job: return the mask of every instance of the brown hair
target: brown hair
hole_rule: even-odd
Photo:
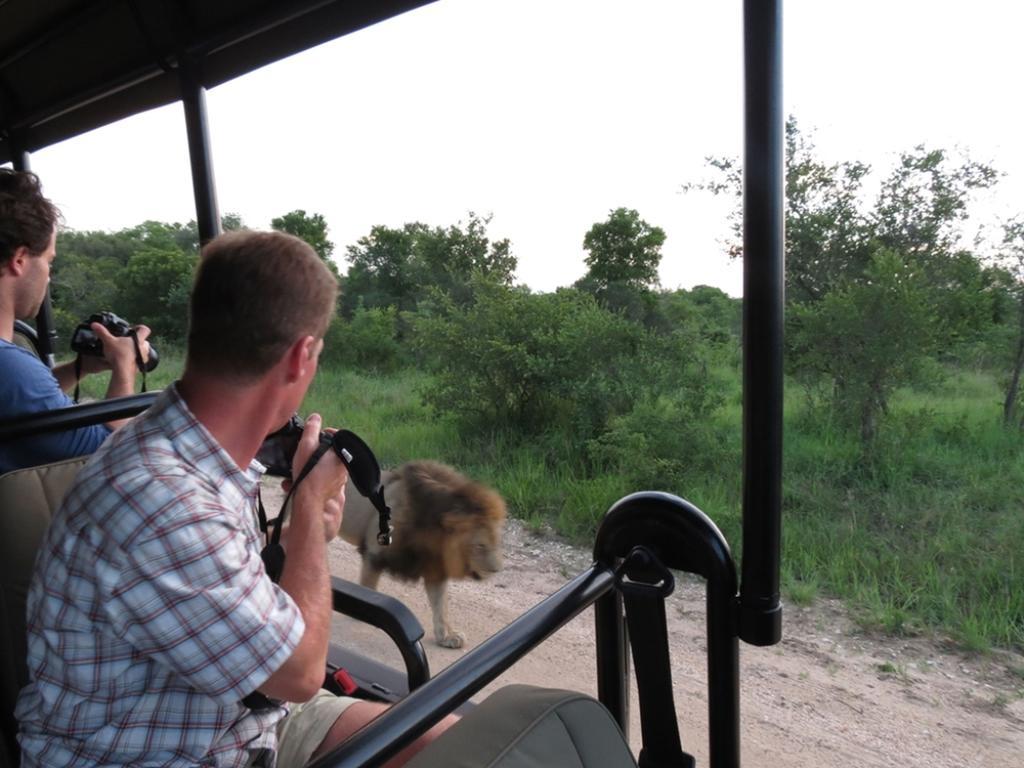
[[[4,263],[12,257],[17,248],[26,247],[32,254],[41,254],[47,247],[61,214],[52,202],[43,196],[40,182],[37,176],[30,172],[0,168],[0,263]]]
[[[189,365],[202,371],[248,381],[268,371],[297,339],[309,335],[318,339],[323,337],[333,317],[338,293],[338,282],[328,267],[308,244],[294,236],[279,232],[236,231],[219,236],[208,243],[203,250],[191,294],[187,360]]]

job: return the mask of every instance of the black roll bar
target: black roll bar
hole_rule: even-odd
[[[603,564],[595,564],[550,596],[418,688],[333,750],[310,764],[308,768],[367,768],[381,764],[496,678],[537,645],[615,586],[615,574]]]
[[[776,644],[781,638],[782,612],[779,589],[781,533],[783,394],[784,190],[781,34],[782,30],[781,0],[744,0],[745,100],[745,122],[743,208],[744,299],[743,304],[743,533],[742,581],[739,609],[739,636],[747,643],[760,646]]]
[[[737,767],[740,762],[739,737],[739,687],[738,642],[735,617],[737,583],[735,566],[727,541],[710,518],[693,504],[673,495],[657,492],[643,492],[629,495],[613,505],[605,516],[596,538],[594,554],[598,561],[613,569],[636,546],[644,547],[668,568],[698,575],[706,579],[707,685],[708,692],[710,765],[714,768]],[[621,623],[621,610],[617,617],[609,595],[604,597],[607,615],[596,617],[599,689],[625,698],[629,682],[624,677],[621,686],[600,677],[608,671],[611,661],[600,657],[608,653],[618,654],[617,641],[603,634],[616,631],[614,623]],[[599,696],[614,716],[625,708],[625,702]],[[671,679],[671,669],[664,669],[665,676]],[[626,721],[620,721],[620,726],[627,732]]]
[[[405,665],[408,690],[414,690],[430,679],[429,661],[421,642],[424,632],[419,622],[404,604],[395,598],[332,575],[332,606],[334,611],[382,630],[393,642],[399,651]]]
[[[213,170],[212,151],[209,132],[205,88],[201,83],[197,70],[199,64],[184,57],[179,70],[179,83],[184,111],[191,167],[191,173],[197,216],[197,224],[200,248],[221,232],[221,223]]]
[[[54,352],[58,336],[54,321],[49,286],[48,284],[43,299],[35,319],[37,337],[34,342],[43,362],[52,369],[56,363]],[[15,147],[12,158],[12,165],[15,171],[31,171],[30,153],[21,147]]]
[[[30,153],[24,149],[18,148],[13,151],[12,164],[14,170],[21,171],[27,171],[31,170],[30,161]]]
[[[644,547],[669,567],[701,575],[707,580],[708,689],[710,722],[709,751],[711,768],[739,768],[738,644],[735,619],[736,571],[727,543],[712,521],[691,503],[670,494],[647,492],[629,495],[612,506],[601,524],[594,551],[598,562],[403,699],[336,748],[311,764],[311,768],[365,768],[380,765],[480,690],[591,604],[598,606],[597,653],[599,699],[617,717],[626,711],[625,634],[616,567],[622,558],[636,547]],[[628,733],[628,720],[619,720],[621,728]],[[618,701],[606,696],[609,690]]]
[[[28,436],[58,431],[63,431],[135,416],[149,408],[159,395],[161,391],[151,391],[122,397],[112,398],[75,405],[44,412],[31,413],[0,423],[0,443]]]

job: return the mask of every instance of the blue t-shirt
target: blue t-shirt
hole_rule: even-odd
[[[0,421],[30,413],[46,411],[73,405],[73,401],[63,392],[50,369],[31,352],[5,340],[0,340]],[[103,424],[66,431],[49,433],[8,442],[0,442],[0,474],[19,468],[33,466],[91,453],[96,450],[110,433],[110,429]]]

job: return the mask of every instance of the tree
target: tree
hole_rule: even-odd
[[[434,312],[417,314],[415,339],[423,359],[434,369],[434,377],[424,397],[430,405],[478,428],[510,429],[526,434],[569,431],[580,444],[600,431],[610,413],[621,412],[632,404],[637,385],[650,382],[649,371],[634,359],[644,335],[643,329],[601,308],[591,296],[569,288],[546,294],[534,294],[523,288],[512,288],[477,277],[470,305],[459,305],[449,296],[442,296]],[[628,374],[639,369],[643,374],[634,378]]]
[[[495,284],[508,286],[512,284],[517,263],[508,239],[491,240],[486,231],[492,217],[482,217],[470,212],[468,222],[445,227],[431,228],[422,223],[408,223],[398,230],[376,225],[369,235],[348,248],[346,257],[350,264],[342,299],[342,313],[349,318],[357,306],[374,307],[394,306],[401,310],[413,310],[430,291],[439,290],[463,305],[471,301],[474,282],[478,277]]]
[[[1017,410],[1019,401],[1021,377],[1024,370],[1024,219],[1018,218],[1004,223],[1003,251],[1001,258],[1005,268],[1014,280],[1013,290],[1017,303],[1017,329],[1015,341],[1015,352],[1003,405],[1003,420],[1005,425],[1009,426],[1017,423]]]
[[[874,254],[865,274],[866,279],[829,292],[820,302],[797,305],[791,308],[788,326],[789,364],[798,375],[820,375],[830,379],[833,409],[842,419],[859,428],[862,444],[868,449],[876,436],[880,416],[887,414],[889,399],[896,388],[914,382],[934,343],[934,314],[928,298],[928,287],[921,270],[893,249],[881,249]]]
[[[657,294],[657,312],[653,326],[665,334],[682,329],[692,329],[692,334],[705,341],[718,345],[738,342],[741,333],[742,301],[730,297],[718,288],[700,285],[688,290],[663,291]]]
[[[327,233],[328,229],[325,218],[320,214],[316,213],[309,215],[303,210],[298,209],[271,220],[272,229],[288,233],[300,238],[310,245],[337,277],[339,274],[338,269],[331,257],[334,250],[334,245],[328,238]]]
[[[999,174],[989,166],[966,159],[951,167],[949,154],[943,149],[929,150],[920,144],[913,151],[902,153],[896,167],[883,183],[871,217],[875,238],[880,245],[895,249],[914,258],[930,272],[934,266],[933,262],[949,257],[956,251],[960,225],[968,218],[971,198],[976,191],[990,188],[997,182]]]
[[[998,173],[986,165],[920,146],[901,154],[895,168],[882,180],[875,201],[864,200],[863,182],[870,169],[860,162],[823,163],[816,157],[813,144],[801,134],[793,117],[786,124],[786,262],[787,312],[798,321],[799,332],[789,343],[794,372],[826,374],[830,356],[841,353],[851,370],[859,364],[862,371],[874,370],[874,380],[858,379],[866,388],[859,392],[849,375],[838,376],[835,394],[852,398],[844,409],[860,412],[862,436],[873,436],[879,410],[883,412],[890,385],[883,377],[903,377],[900,367],[881,363],[892,340],[887,338],[872,339],[857,335],[871,327],[869,322],[854,328],[854,317],[842,314],[856,306],[867,312],[888,289],[878,270],[880,253],[888,263],[897,258],[914,276],[915,294],[928,309],[932,325],[928,346],[935,353],[952,356],[984,336],[1000,308],[999,275],[983,266],[976,254],[958,246],[974,195],[996,184]],[[735,240],[728,248],[732,256],[741,253],[740,197],[742,176],[735,160],[711,158],[708,164],[717,171],[711,181],[683,187],[733,195],[738,203],[732,217]],[[860,344],[837,347],[841,341],[830,327],[812,328],[812,323],[848,324]],[[882,331],[889,313],[879,317],[878,332],[903,334],[897,325]],[[870,405],[868,391],[873,391],[876,405]],[[828,308],[815,308],[826,301]]]
[[[177,341],[184,340],[187,329],[187,304],[197,257],[195,253],[188,253],[176,248],[159,249],[147,247],[132,256],[123,270],[118,274],[119,304],[128,321],[150,325],[155,338],[165,338]]]
[[[869,166],[856,161],[826,164],[816,158],[813,143],[799,132],[795,118],[790,117],[786,125],[786,261],[787,291],[793,301],[818,301],[834,289],[861,277],[870,260],[871,247],[868,223],[858,204],[863,180],[870,170]]]
[[[373,308],[396,307],[400,312],[415,309],[419,287],[424,277],[415,262],[417,240],[424,235],[427,228],[420,223],[410,223],[397,230],[379,225],[372,228],[370,234],[359,239],[356,244],[348,247],[346,257],[350,264],[341,301],[342,315],[350,318],[358,307]]]
[[[51,271],[50,288],[56,328],[63,345],[68,342],[75,327],[92,313],[108,309],[115,310],[118,306],[118,289],[116,278],[129,256],[118,252],[95,247],[95,243],[86,235],[95,234],[108,246],[113,242],[109,233],[74,233],[74,237],[67,238],[63,233],[58,244],[59,256],[54,262]]]
[[[402,349],[396,337],[397,323],[397,313],[394,307],[375,308],[367,309],[358,306],[351,320],[336,318],[329,328],[321,361],[361,371],[387,372],[396,369],[402,361]]]
[[[166,253],[176,274],[180,272],[190,278],[192,266],[197,256],[197,232],[195,223],[167,223],[150,220],[116,232],[83,232],[65,231],[60,234],[58,246],[60,257],[55,261],[51,279],[55,315],[60,335],[66,337],[82,319],[99,310],[111,310],[133,322],[146,323],[162,336],[182,337],[186,323],[185,312],[189,283],[177,285],[159,270],[144,266],[145,278],[135,274],[142,262],[137,260],[140,254]],[[189,263],[185,267],[178,263],[184,255]],[[144,281],[151,278],[155,282],[148,287]]]
[[[859,207],[863,180],[870,170],[869,166],[855,161],[828,164],[817,158],[813,142],[800,131],[796,119],[790,115],[785,125],[786,265],[786,299],[792,302],[818,302],[831,290],[861,276],[870,259],[871,250],[869,220]],[[730,217],[733,240],[726,245],[727,253],[734,258],[742,256],[742,167],[737,159],[708,157],[706,162],[715,172],[710,180],[682,185],[685,191],[703,190],[716,195],[729,195],[736,201]]]
[[[487,229],[492,219],[492,215],[480,216],[471,211],[467,222],[423,232],[420,241],[420,255],[427,270],[434,275],[438,286],[444,289],[466,284],[475,276],[483,277],[489,282],[504,285],[511,285],[518,260],[511,254],[510,242],[507,238],[495,241],[489,239]]]
[[[606,221],[594,224],[584,237],[583,247],[588,253],[585,261],[589,271],[584,278],[594,285],[597,293],[605,292],[611,285],[619,283],[635,289],[650,289],[658,284],[658,269],[661,258],[661,248],[666,239],[665,231],[641,219],[639,213],[634,209],[618,208],[611,211]]]
[[[994,169],[965,157],[955,158],[942,149],[931,150],[919,145],[909,152],[902,153],[896,166],[882,184],[879,195],[870,216],[873,241],[882,247],[894,249],[911,259],[923,270],[936,312],[937,338],[940,350],[950,352],[962,342],[975,336],[991,322],[993,295],[986,284],[989,278],[975,254],[959,247],[962,227],[968,218],[970,204],[976,193],[994,186],[1000,176]]]
[[[227,232],[238,231],[246,229],[246,226],[239,214],[231,212],[228,212],[221,216],[221,228],[223,232]]]
[[[920,146],[901,154],[897,165],[883,181],[876,202],[865,211],[862,183],[872,168],[855,160],[828,164],[817,158],[814,143],[801,132],[794,116],[787,119],[785,142],[786,176],[786,282],[788,302],[819,301],[833,289],[864,279],[865,270],[878,247],[892,248],[914,259],[938,290],[962,287],[957,278],[963,276],[962,251],[957,248],[961,227],[969,214],[969,205],[975,193],[995,185],[999,175],[993,168],[966,158],[953,158],[944,149],[930,150]],[[731,215],[734,240],[726,245],[730,256],[742,256],[742,173],[738,161],[728,158],[708,158],[708,164],[716,171],[711,180],[683,185],[684,191],[701,190],[732,195],[737,204]]]
[[[161,222],[148,220],[132,228],[120,231],[116,236],[125,239],[131,243],[133,253],[143,247],[158,249],[172,249],[187,252],[196,252],[198,248],[198,232],[196,222],[190,221],[186,224]]]

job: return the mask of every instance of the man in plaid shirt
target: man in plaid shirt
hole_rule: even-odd
[[[334,312],[338,284],[327,267],[305,242],[281,233],[240,232],[221,236],[205,247],[191,298],[188,347],[184,374],[148,411],[115,434],[88,462],[53,520],[41,547],[28,600],[30,682],[21,693],[16,710],[23,766],[200,766],[302,765],[314,754],[331,748],[381,712],[381,705],[333,696],[319,690],[325,668],[331,609],[326,543],[336,535],[341,519],[347,470],[329,451],[295,490],[287,540],[288,557],[278,586],[265,574],[254,504],[261,469],[252,460],[266,436],[281,426],[299,406],[316,371],[324,335]],[[311,415],[294,461],[296,475],[317,445],[322,422]],[[257,690],[281,705],[251,711],[240,701]],[[401,762],[447,726],[447,722],[398,757]]]

